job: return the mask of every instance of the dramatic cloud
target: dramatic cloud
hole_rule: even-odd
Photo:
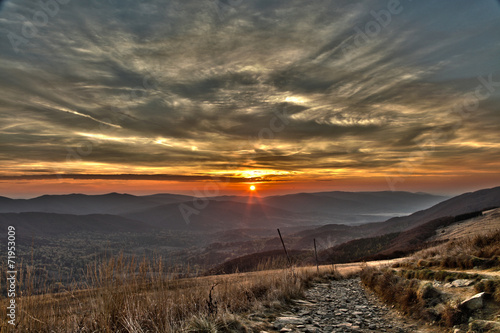
[[[497,174],[500,169],[500,61],[500,6],[493,0],[398,1],[394,0],[331,0],[309,1],[259,0],[151,0],[135,1],[19,0],[0,3],[0,156],[3,180],[36,175],[71,174],[122,175],[171,175],[176,180],[195,180],[221,174],[245,178],[254,171],[266,180],[331,180],[346,177],[389,177],[391,186],[410,176],[433,177],[445,174],[460,177],[467,173]]]

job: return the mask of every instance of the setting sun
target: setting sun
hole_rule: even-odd
[[[257,188],[253,185],[251,185],[250,188],[251,191],[255,191],[256,189]]]

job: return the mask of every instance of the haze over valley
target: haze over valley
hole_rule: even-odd
[[[500,206],[500,187],[449,198],[422,193],[400,192],[331,192],[303,193],[264,197],[253,194],[246,196],[225,196],[202,198],[171,194],[162,194],[142,196],[114,193],[102,195],[47,195],[30,199],[0,198],[0,227],[16,226],[20,253],[25,261],[34,260],[33,264],[55,279],[70,281],[95,260],[122,254],[128,257],[162,258],[165,263],[182,271],[188,268],[198,274],[212,270],[228,261],[248,255],[265,258],[271,253],[283,257],[281,245],[276,229],[279,228],[290,251],[298,251],[299,257],[306,262],[312,247],[313,239],[316,239],[321,256],[325,256],[325,262],[350,262],[341,256],[337,258],[326,255],[326,250],[353,240],[400,233],[439,218],[456,216]],[[197,203],[204,202],[201,208]]]

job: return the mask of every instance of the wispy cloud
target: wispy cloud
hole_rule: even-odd
[[[498,103],[500,99],[499,86],[480,106],[476,113],[463,122],[452,111],[457,102],[478,85],[477,77],[492,75],[494,82],[500,82],[499,5],[494,0],[422,2],[401,1],[401,12],[393,16],[389,24],[372,37],[356,35],[382,10],[387,9],[387,1],[324,0],[320,1],[244,1],[233,8],[231,2],[187,0],[101,1],[70,2],[60,5],[52,16],[35,1],[6,1],[0,13],[0,155],[4,175],[19,176],[32,169],[48,173],[56,165],[59,172],[99,174],[103,168],[111,174],[136,173],[157,173],[207,176],[211,173],[249,169],[266,169],[296,172],[302,177],[320,179],[361,172],[365,175],[390,173],[427,138],[438,133],[446,133],[419,168],[419,173],[434,175],[436,166],[443,169],[456,167],[457,160],[471,169],[488,171],[497,166],[500,146]],[[23,27],[36,22],[35,13],[47,13],[47,22],[38,25],[36,35],[23,35]],[[272,138],[258,134],[271,127]],[[277,111],[284,117],[271,125]],[[468,163],[466,156],[474,157],[474,163]],[[23,42],[13,46],[13,38]]]

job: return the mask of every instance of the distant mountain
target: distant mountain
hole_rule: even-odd
[[[322,251],[352,241],[356,242],[344,246],[344,253],[351,253],[352,244],[359,245],[356,254],[377,255],[389,255],[393,252],[402,251],[400,245],[420,242],[423,236],[436,226],[450,221],[449,217],[500,206],[500,187],[465,194],[446,200],[442,197],[419,193],[397,192],[327,192],[265,197],[237,196],[222,196],[203,199],[166,193],[157,195],[139,196],[115,193],[100,195],[47,195],[36,198],[24,200],[0,197],[0,226],[14,225],[18,230],[19,237],[50,237],[54,240],[62,239],[62,234],[92,232],[104,235],[120,232],[130,232],[145,241],[133,251],[157,250],[182,262],[204,265],[215,264],[244,255],[282,249],[275,227],[282,229],[288,250],[307,254],[312,250],[313,239],[317,240],[318,250]],[[383,216],[404,214],[406,210],[427,205],[431,207],[406,216],[388,219]],[[199,245],[186,250],[171,252],[180,242]],[[182,213],[181,206],[193,209],[187,224]],[[359,224],[363,222],[386,220],[385,222]],[[236,261],[229,266],[234,267],[241,265]],[[259,254],[251,260],[258,263]],[[203,207],[196,206],[194,201],[201,203]],[[430,220],[435,223],[426,225]],[[142,232],[150,233],[147,237]]]
[[[392,218],[384,222],[376,223],[369,223],[357,226],[344,226],[333,224],[299,232],[291,236],[296,239],[293,245],[295,249],[302,249],[307,247],[315,237],[323,248],[328,247],[332,247],[351,240],[356,239],[370,237],[375,237],[387,234],[409,230],[418,226],[440,218],[451,217],[478,211],[483,211],[489,208],[500,207],[500,187],[482,190],[476,192],[463,194],[444,201],[425,210],[419,211],[408,216]]]
[[[357,224],[375,221],[383,221],[390,217],[408,214],[423,207],[427,207],[446,198],[422,193],[394,192],[323,192],[319,193],[303,193],[280,196],[262,197],[240,196],[223,196],[207,198],[208,204],[206,208],[197,210],[195,214],[191,214],[188,224],[182,214],[178,204],[183,203],[195,209],[195,197],[171,194],[161,194],[142,196],[114,193],[99,195],[72,194],[68,195],[46,195],[31,199],[12,199],[0,197],[0,213],[44,212],[49,213],[81,215],[96,214],[109,214],[123,216],[154,224],[162,228],[173,229],[214,228],[218,229],[253,228],[270,228],[305,225],[344,224]]]
[[[439,196],[422,193],[398,192],[385,191],[381,192],[342,192],[337,191],[333,192],[304,193],[267,197],[263,199],[267,205],[290,210],[296,212],[316,212],[339,215],[361,214],[374,215],[379,214],[382,221],[384,215],[390,217],[396,214],[405,215],[412,213],[418,210],[427,208],[448,198]]]
[[[479,215],[483,211],[496,207],[500,207],[500,187],[468,193],[447,200],[432,207],[405,217],[393,218],[381,223],[370,223],[355,226],[332,224],[297,232],[286,236],[285,242],[290,250],[301,251],[311,250],[313,245],[313,239],[316,239],[320,253],[320,258],[324,263],[341,262],[364,259],[378,259],[403,255],[419,249],[429,238],[434,236],[437,229]],[[274,250],[278,251],[280,247],[279,241],[273,235],[266,243],[272,245],[265,247],[265,251]],[[239,257],[219,266],[234,269],[241,264]],[[252,248],[252,243],[247,241],[240,244],[236,243],[232,244],[234,249]],[[259,253],[252,253],[246,252],[247,258],[252,258],[253,263],[259,263]],[[262,254],[260,259],[267,260],[267,256]],[[254,245],[259,241],[253,241]]]
[[[222,196],[209,199],[219,201],[231,201],[249,204],[257,204],[289,211],[290,217],[292,213],[301,214],[293,216],[300,221],[290,221],[289,225],[309,225],[344,224],[349,225],[383,221],[395,216],[407,215],[421,209],[429,207],[448,198],[422,193],[398,192],[343,192],[336,191],[332,192],[304,193],[264,197],[265,198],[253,197]]]
[[[132,232],[137,233],[151,231],[152,227],[142,222],[112,215],[95,214],[89,215],[77,215],[29,212],[31,213],[0,213],[0,227],[5,230],[9,226],[14,226],[16,229],[16,234],[20,237],[43,236],[54,236],[62,234],[85,232],[113,233],[120,232]]]
[[[137,196],[126,194],[110,193],[103,195],[88,195],[80,194],[58,195],[46,195],[31,199],[12,199],[6,198],[0,199],[0,213],[5,213],[10,212],[14,213],[27,212],[40,212],[81,215],[92,214],[119,214],[141,209],[151,208],[162,204],[173,203],[192,200],[193,197],[169,194],[160,194],[148,196]]]
[[[468,213],[476,211],[482,211],[491,208],[500,207],[500,187],[496,187],[489,189],[485,189],[474,192],[465,193],[442,202],[428,209],[416,212],[408,216],[392,218],[378,225],[380,228],[379,232],[383,233],[387,233],[395,231],[407,230],[435,219],[448,216],[454,216]]]
[[[364,257],[369,259],[389,257],[406,254],[420,248],[426,240],[433,236],[437,229],[478,215],[483,211],[496,207],[500,207],[500,187],[490,188],[460,195],[440,203],[428,209],[403,217],[393,218],[381,223],[371,223],[342,230],[337,225],[326,226],[316,229],[301,232],[294,235],[303,237],[301,242],[305,244],[310,243],[313,237],[318,238],[321,242],[325,242],[331,237],[336,237],[337,244],[326,250],[321,252],[322,259],[326,262],[333,262],[343,257],[342,261],[357,260]],[[348,242],[340,244],[339,239],[351,237],[356,234],[360,236],[354,237]],[[297,246],[302,243],[296,242]]]
[[[303,216],[297,213],[293,213],[285,210],[260,204],[249,204],[232,201],[227,201],[209,200],[205,207],[189,215],[189,220],[185,219],[178,204],[169,204],[125,214],[122,216],[150,223],[158,227],[172,229],[217,229],[254,228],[290,226],[296,224],[314,224],[315,221],[307,220],[307,216]],[[193,205],[189,206],[194,209]]]
[[[155,194],[151,195],[141,196],[138,198],[143,198],[147,199],[151,201],[154,201],[160,204],[175,203],[181,202],[192,201],[194,197],[192,196],[181,195],[175,194],[163,193],[159,193],[161,194]]]

